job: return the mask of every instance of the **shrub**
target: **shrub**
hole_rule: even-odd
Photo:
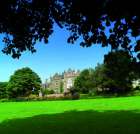
[[[30,94],[27,98],[27,100],[38,100],[39,98],[40,97],[34,94]]]
[[[140,96],[140,90],[136,90],[132,92],[132,95],[136,96]]]
[[[139,90],[140,92],[140,86],[137,86],[133,89],[135,90]]]
[[[0,98],[0,102],[9,102],[9,99],[5,98],[1,99]]]
[[[67,94],[71,96],[71,99],[76,100],[80,98],[80,95],[78,91],[75,87],[71,87],[70,89],[69,87],[69,92]]]
[[[53,94],[55,93],[54,90],[50,89],[46,89],[43,91],[44,95]]]
[[[80,94],[78,92],[74,92],[72,95],[72,99],[75,100],[79,99],[80,98]]]
[[[46,99],[47,97],[47,100],[67,100],[72,99],[71,95],[66,94],[68,95],[64,94],[49,94],[51,95],[47,95]]]

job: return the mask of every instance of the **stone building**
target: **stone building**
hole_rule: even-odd
[[[60,90],[59,92],[62,80],[63,79],[61,74],[56,73],[54,76],[50,77],[50,82],[48,83],[48,87],[50,90],[54,90],[55,93],[60,93]]]
[[[76,71],[71,69],[67,69],[69,70],[65,71],[61,74],[56,73],[54,76],[50,77],[50,82],[48,84],[48,89],[53,90],[54,90],[55,93],[59,93],[63,92],[61,91],[62,89],[64,93],[65,92],[69,91],[67,90],[74,85],[74,81],[76,77],[80,74],[80,71]]]
[[[67,92],[68,89],[74,85],[74,81],[77,76],[78,76],[80,72],[78,71],[73,70],[69,69],[67,70],[69,71],[64,72],[64,77],[63,81],[64,85],[64,92]]]

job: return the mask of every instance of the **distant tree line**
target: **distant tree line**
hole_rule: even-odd
[[[76,93],[91,94],[97,94],[95,95],[102,94],[115,94],[120,95],[128,93],[132,91],[134,91],[133,82],[139,80],[140,80],[140,64],[135,62],[131,56],[127,51],[121,50],[116,50],[118,51],[114,51],[110,52],[106,55],[105,56],[103,64],[98,64],[94,69],[92,68],[81,71],[80,75],[76,78],[74,82],[74,87],[70,88],[71,95],[75,97],[75,98],[79,95]],[[42,92],[41,80],[39,76],[33,71],[29,68],[28,67],[20,69],[19,69],[15,71],[13,75],[11,75],[10,80],[7,82],[0,82],[0,99],[3,98],[11,98],[26,97],[33,94],[38,95],[41,90]],[[140,88],[136,87],[136,89],[140,89]],[[62,88],[62,83],[61,86]]]
[[[93,70],[92,68],[83,70],[80,74],[75,80],[74,87],[75,89],[82,93],[89,93],[94,92],[92,93],[113,94],[125,94],[133,90],[133,81],[138,80],[140,75],[140,71],[138,70],[139,66],[139,64],[136,64],[132,59],[128,52],[121,50],[116,50],[118,51],[113,51],[106,55],[105,54],[104,63],[102,64],[98,64]]]

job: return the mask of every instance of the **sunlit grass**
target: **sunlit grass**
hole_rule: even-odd
[[[83,134],[88,133],[99,134],[103,133],[104,134],[108,133],[109,134],[123,134],[127,133],[128,134],[132,133],[136,134],[140,133],[140,126],[139,128],[140,120],[140,97],[139,96],[135,97],[129,97],[101,99],[76,100],[62,101],[57,101],[23,102],[10,102],[0,103],[0,134],[8,134],[12,133],[15,134],[20,133],[24,133],[28,134],[34,131],[34,134],[45,134],[43,133],[52,134],[62,134],[79,133]]]

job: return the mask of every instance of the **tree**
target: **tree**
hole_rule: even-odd
[[[0,82],[0,100],[2,98],[6,98],[7,96],[7,86],[8,82]]]
[[[26,96],[34,92],[37,93],[41,88],[41,80],[38,75],[29,68],[27,67],[23,68],[15,71],[15,73],[11,76],[7,87],[8,91],[9,97],[13,97],[13,98],[21,96]]]
[[[76,89],[82,93],[87,93],[91,90],[93,89],[93,85],[92,76],[93,70],[91,69],[86,69],[82,71],[79,76],[75,79],[74,84],[74,89]]]
[[[103,64],[97,64],[97,65],[94,70],[94,72],[92,76],[92,79],[94,92],[103,91],[104,91],[105,87],[106,84],[104,84],[108,82],[108,79],[105,72],[106,72],[106,66]]]
[[[64,89],[64,87],[63,89],[64,84],[61,80],[60,85],[60,93],[63,93]]]
[[[103,93],[119,93],[117,94],[125,93],[131,90],[132,88],[132,81],[136,79],[138,79],[139,75],[138,76],[138,71],[134,69],[138,68],[137,66],[136,68],[134,67],[139,64],[134,62],[133,62],[132,58],[128,52],[121,50],[116,50],[118,51],[113,51],[106,55],[105,54],[104,64],[99,64],[95,67],[94,72],[92,78],[94,90],[95,88],[97,92],[100,91]]]
[[[112,90],[116,90],[118,92],[126,92],[131,90],[132,88],[132,82],[135,78],[135,73],[133,69],[133,64],[132,59],[128,52],[122,50],[118,50],[120,51],[110,52],[109,54],[105,56],[104,63],[106,67],[105,74],[107,76],[107,80],[110,82],[105,84],[107,85],[104,85],[111,89]]]
[[[66,9],[68,8],[66,15],[67,23],[68,30],[72,33],[68,40],[69,42],[74,43],[79,37],[83,37],[83,41],[79,45],[88,47],[92,45],[92,44],[101,43],[103,47],[107,46],[110,44],[112,49],[122,48],[126,50],[133,55],[132,52],[136,52],[139,54],[137,55],[140,59],[140,53],[139,55],[140,47],[140,41],[138,37],[139,37],[140,33],[140,14],[138,10],[139,10],[138,1],[134,0],[134,1],[130,0],[127,4],[125,0],[96,0],[92,1],[88,0],[85,2],[86,1],[76,0],[68,0],[69,4],[68,5],[66,1]]]
[[[2,51],[7,54],[11,54],[15,58],[19,58],[22,52],[28,50],[32,52],[36,52],[34,46],[37,40],[42,41],[43,39],[46,44],[49,37],[53,32],[53,26],[56,22],[61,28],[66,27],[71,33],[68,42],[73,43],[80,37],[84,38],[80,45],[88,47],[92,45],[92,44],[101,43],[103,47],[111,45],[112,49],[122,48],[126,50],[134,56],[132,52],[137,52],[137,57],[140,58],[140,42],[139,38],[140,32],[140,23],[139,0],[130,0],[126,2],[125,0],[89,0],[85,1],[77,0],[9,0],[11,1],[2,0],[0,6],[0,33],[4,33],[6,37],[2,38],[5,43],[5,47]]]
[[[81,72],[79,76],[75,79],[74,86],[77,89],[81,92],[83,93],[87,93],[90,91],[94,92],[109,93],[117,93],[119,94],[126,93],[132,89],[132,84],[133,80],[136,80],[140,78],[139,68],[139,63],[135,63],[132,58],[130,54],[126,51],[122,50],[116,50],[118,51],[113,51],[105,55],[104,63],[102,64],[98,64],[93,71],[93,69],[86,69]]]
[[[116,50],[118,51],[113,51],[105,55],[104,63],[102,64],[98,64],[93,71],[93,69],[86,69],[81,72],[79,76],[75,79],[74,86],[77,89],[81,92],[83,93],[87,93],[90,91],[98,93],[100,92],[103,93],[116,93],[121,94],[126,93],[132,89],[132,84],[133,80],[136,80],[140,78],[139,75],[140,77],[138,70],[139,72],[138,66],[139,68],[139,63],[135,63],[132,58],[128,51],[121,50]]]

